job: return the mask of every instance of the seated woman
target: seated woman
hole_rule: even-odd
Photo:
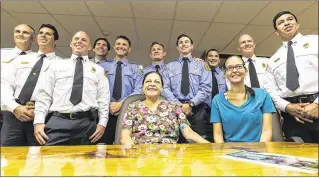
[[[267,142],[272,140],[272,113],[276,112],[270,96],[265,90],[258,88],[253,89],[244,85],[244,79],[248,73],[243,60],[237,56],[227,58],[224,64],[225,76],[230,83],[231,89],[223,94],[221,93],[215,96],[212,102],[211,113],[211,117],[210,119],[213,124],[214,140],[216,143],[231,142]]]
[[[122,124],[121,136],[120,140],[121,144],[126,145],[149,143],[177,143],[179,136],[179,129],[180,129],[184,137],[194,141],[197,143],[210,143],[192,130],[189,125],[190,125],[185,115],[180,107],[176,103],[163,100],[160,99],[161,92],[163,91],[163,80],[161,75],[156,72],[150,72],[145,75],[143,81],[143,91],[142,91],[146,98],[144,101],[137,101],[129,105],[124,116]]]

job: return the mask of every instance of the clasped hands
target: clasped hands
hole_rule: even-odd
[[[311,123],[314,121],[311,119],[318,119],[318,104],[316,103],[292,103],[287,105],[286,110],[290,115],[294,116],[297,122],[305,124],[303,123],[307,122]]]

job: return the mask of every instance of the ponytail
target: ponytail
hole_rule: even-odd
[[[247,86],[246,84],[245,87],[245,91],[246,95],[247,93],[252,96],[254,97],[255,96],[255,92],[252,88]]]

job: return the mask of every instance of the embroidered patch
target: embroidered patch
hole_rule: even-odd
[[[309,43],[307,42],[302,46],[306,49],[309,47]]]
[[[22,61],[21,64],[28,64],[30,63],[26,61]]]
[[[105,78],[106,76],[107,78],[108,72],[109,71],[104,71]]]
[[[162,71],[163,72],[165,72],[167,69],[167,67],[164,67]]]
[[[265,68],[266,66],[266,64],[264,63],[262,63],[262,67]]]
[[[138,72],[142,75],[143,75],[143,71],[140,67],[138,70]]]
[[[94,67],[92,67],[91,70],[92,73],[95,73],[96,72],[96,68]]]
[[[211,69],[207,63],[205,64],[205,68],[207,71],[211,71]]]
[[[279,58],[274,61],[275,62],[276,62],[280,60],[280,58]]]

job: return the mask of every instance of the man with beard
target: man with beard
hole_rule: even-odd
[[[284,118],[283,129],[286,138],[297,136],[302,138],[305,143],[319,143],[318,101],[318,35],[311,35],[303,36],[299,31],[299,24],[295,15],[288,11],[281,11],[273,18],[273,24],[276,34],[280,36],[283,44],[270,59],[269,66],[266,71],[264,81],[264,87],[270,94],[276,106],[281,112],[281,116]]]
[[[211,69],[206,63],[201,60],[195,59],[192,55],[192,51],[194,46],[193,41],[188,35],[183,34],[178,37],[176,42],[177,48],[179,52],[179,56],[178,60],[173,61],[166,65],[168,72],[164,76],[166,82],[164,82],[164,88],[168,93],[166,94],[168,101],[174,101],[181,105],[183,112],[188,116],[187,118],[191,125],[192,129],[204,138],[206,138],[205,128],[206,110],[206,106],[205,102],[210,95],[212,88],[212,82]],[[185,142],[184,138],[181,138],[180,142]]]
[[[70,45],[72,49],[72,55],[70,59],[57,61],[53,61],[46,73],[45,81],[42,86],[35,104],[34,134],[40,145],[87,145],[96,143],[102,137],[108,120],[109,102],[109,91],[107,78],[105,77],[103,68],[89,60],[88,55],[88,51],[92,48],[89,36],[84,31],[78,31],[72,38]],[[99,118],[98,124],[95,120]]]
[[[100,64],[105,62],[106,60],[107,62],[107,57],[108,53],[110,50],[110,44],[106,38],[99,38],[97,39],[96,39],[93,45],[93,51],[95,52],[95,56],[94,61],[96,64]]]
[[[137,83],[138,73],[142,74],[142,71],[137,64],[130,63],[127,58],[128,55],[131,50],[131,42],[129,38],[121,35],[116,38],[114,45],[115,58],[111,61],[107,61],[101,64],[104,69],[106,74],[109,81],[109,84],[111,96],[110,111],[109,120],[103,137],[100,141],[100,143],[113,144],[115,136],[116,125],[118,112],[119,112],[123,102],[126,97],[133,93],[134,90]]]
[[[49,24],[43,24],[40,28],[37,37],[37,42],[39,46],[39,50],[38,53],[34,53],[27,55],[23,55],[18,57],[2,70],[1,87],[2,87],[1,94],[1,99],[2,107],[4,110],[4,123],[3,128],[1,131],[1,145],[6,146],[17,146],[22,145],[26,146],[31,145],[31,146],[38,145],[33,133],[34,110],[35,98],[38,94],[41,84],[44,80],[45,72],[48,68],[53,60],[60,60],[61,58],[55,55],[55,48],[59,38],[58,32],[55,27]]]

